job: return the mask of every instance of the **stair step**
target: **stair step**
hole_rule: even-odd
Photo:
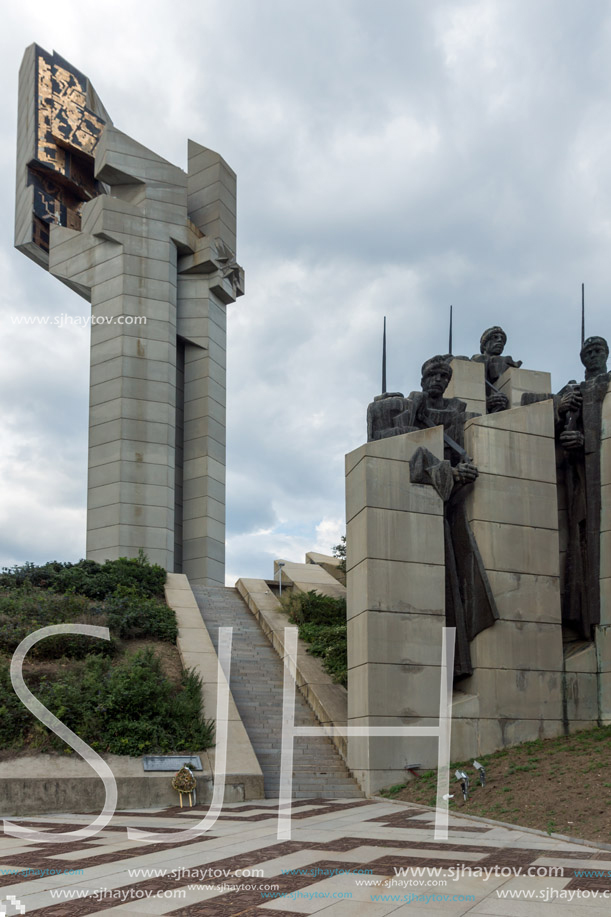
[[[278,797],[279,789],[282,725],[283,662],[265,636],[236,589],[223,587],[207,587],[193,586],[193,592],[215,648],[218,644],[218,627],[233,626],[232,661],[230,684],[235,702],[264,774],[265,793],[267,798]],[[297,738],[294,743],[293,772],[293,798],[362,798],[362,794],[331,741],[324,736],[309,739]],[[295,725],[320,726],[319,721],[298,690],[295,694]]]

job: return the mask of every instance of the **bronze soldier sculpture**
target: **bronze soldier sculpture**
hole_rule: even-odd
[[[565,454],[564,471],[566,495],[568,538],[562,599],[562,619],[564,625],[571,628],[583,639],[593,640],[593,626],[600,623],[600,603],[599,580],[600,546],[601,479],[600,456],[602,405],[611,375],[607,370],[609,348],[605,339],[594,335],[585,341],[579,355],[585,368],[585,380],[580,384],[569,382],[555,398],[558,439]]]
[[[507,355],[502,355],[508,337],[500,326],[492,326],[484,331],[480,340],[480,354],[474,355],[471,359],[475,362],[481,362],[485,364],[485,375],[487,386],[487,413],[495,413],[507,409],[509,405],[508,397],[494,389],[496,384],[507,368],[512,367],[520,368],[522,361],[514,361],[512,357]]]
[[[464,450],[464,424],[467,419],[477,415],[466,412],[466,403],[459,399],[442,397],[452,377],[452,366],[443,356],[438,355],[426,361],[422,367],[421,392],[413,392],[405,399],[399,392],[380,396],[368,408],[368,441],[439,426],[444,428],[444,461],[440,460],[423,448],[417,450],[410,464],[411,482],[433,484],[444,499],[444,527],[446,586],[446,625],[456,628],[455,678],[465,677],[473,674],[469,643],[480,632],[494,623],[498,613],[484,566],[466,515],[464,497],[478,475],[478,470]]]

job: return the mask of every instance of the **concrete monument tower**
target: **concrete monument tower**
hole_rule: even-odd
[[[26,50],[20,71],[19,88],[15,246],[92,303],[87,534],[87,557],[100,561],[138,554],[139,548],[169,571],[185,572],[193,584],[224,583],[225,503],[225,450],[226,306],[243,293],[243,271],[236,262],[236,176],[220,155],[189,140],[187,173],[116,129],[87,77],[59,56],[32,45]]]

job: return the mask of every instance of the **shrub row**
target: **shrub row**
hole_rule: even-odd
[[[305,592],[291,592],[283,595],[282,602],[291,622],[298,626],[300,636],[308,645],[308,652],[321,659],[323,667],[335,682],[347,687],[347,642],[346,603],[345,599],[319,595],[313,591]]]
[[[100,564],[92,560],[80,560],[77,564],[54,561],[41,565],[27,563],[10,568],[4,568],[0,574],[0,590],[22,589],[28,586],[46,589],[56,593],[81,595],[96,600],[103,600],[119,587],[133,587],[146,596],[162,596],[167,573],[161,566],[148,563],[146,556],[141,550],[137,558],[122,558]]]
[[[150,647],[113,666],[107,657],[97,654],[72,664],[69,669],[49,681],[45,675],[28,685],[38,699],[59,719],[98,752],[138,756],[152,753],[191,752],[210,747],[214,740],[213,722],[203,720],[201,713],[201,681],[193,671],[184,671],[179,689],[172,685],[162,671],[160,659]],[[66,750],[65,743],[33,717],[14,693],[10,680],[8,663],[3,660],[0,664],[0,742],[3,747],[18,747],[26,742],[39,750]]]
[[[75,659],[83,658],[91,653],[111,655],[116,651],[116,638],[140,638],[149,637],[173,643],[177,640],[177,629],[175,613],[160,599],[143,594],[135,587],[119,587],[102,603],[94,603],[84,596],[72,594],[61,595],[36,587],[16,589],[0,595],[0,650],[12,653],[22,640],[37,629],[53,624],[82,623],[108,627],[112,638],[110,642],[81,635],[59,635],[45,638],[35,645],[27,654],[33,659],[56,659],[64,656]]]

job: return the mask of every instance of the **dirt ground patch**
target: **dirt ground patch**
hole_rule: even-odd
[[[480,787],[472,761],[452,764],[450,772],[450,791],[455,797],[449,802],[451,810],[592,841],[611,843],[611,727],[603,727],[567,737],[531,742],[477,759],[486,767],[486,786]],[[429,771],[402,787],[394,787],[383,794],[398,799],[435,806],[437,771]],[[463,801],[460,785],[453,774],[457,768],[466,770],[471,782],[468,801]]]

